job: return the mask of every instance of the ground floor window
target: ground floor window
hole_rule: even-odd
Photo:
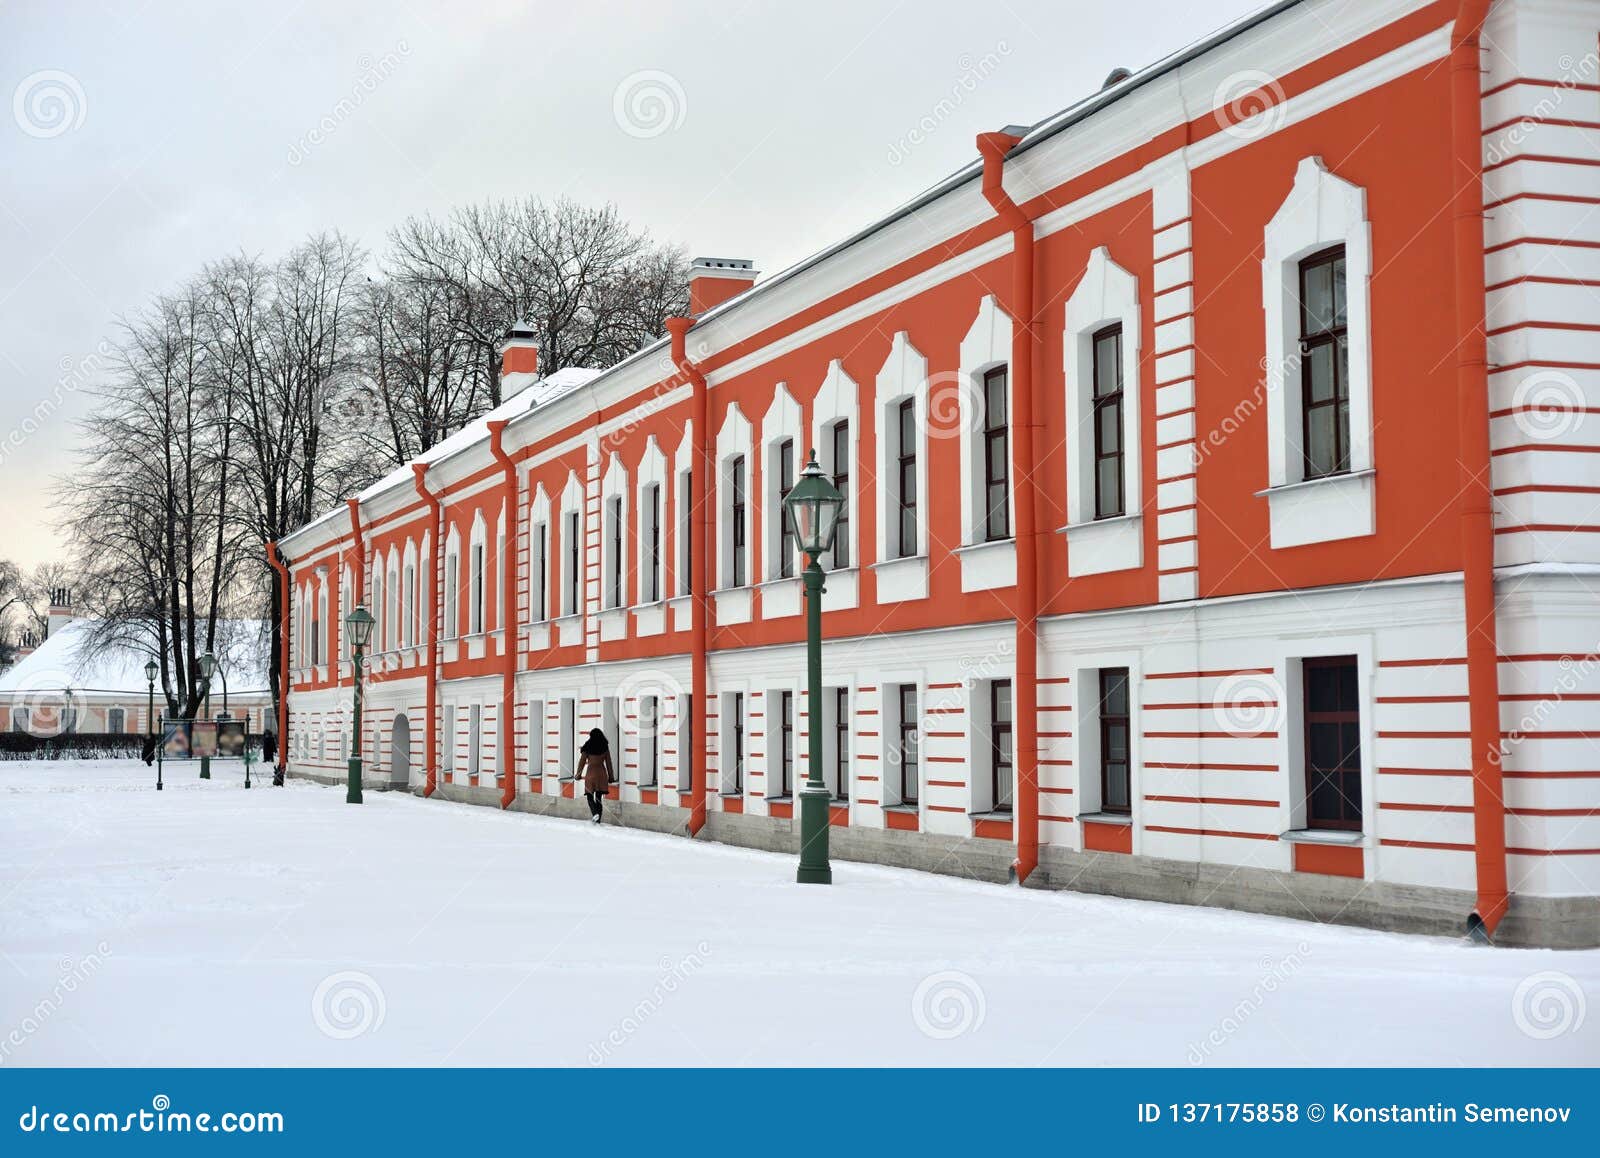
[[[107,714],[107,732],[112,733],[121,733],[125,731],[125,713],[123,708],[110,708]]]
[[[791,795],[791,778],[794,755],[794,693],[788,689],[778,692],[779,732],[779,748],[777,756],[776,796],[787,797]]]
[[[1012,685],[1010,680],[992,680],[989,685],[990,753],[992,799],[994,811],[1011,811],[1013,804],[1015,779],[1014,760]]]
[[[655,696],[641,696],[638,709],[639,755],[639,785],[650,788],[657,786],[660,762],[660,699]]]
[[[1131,788],[1129,750],[1131,721],[1129,693],[1129,670],[1125,668],[1106,668],[1099,671],[1099,772],[1101,788],[1101,812],[1131,814]]]
[[[742,793],[745,756],[745,696],[741,691],[727,696],[724,707],[728,715],[725,730],[729,738],[725,753],[725,761],[721,789],[724,794],[735,795]]]
[[[1302,666],[1303,684],[1304,752],[1308,828],[1360,831],[1362,827],[1360,724],[1356,659],[1352,656],[1305,659]]]
[[[898,689],[897,718],[900,803],[908,805],[917,805],[920,795],[919,720],[920,712],[918,690],[915,685],[901,685]]]

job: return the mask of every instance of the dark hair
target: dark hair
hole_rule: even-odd
[[[586,755],[600,755],[607,754],[609,750],[607,738],[601,729],[597,728],[591,730],[588,738],[581,747],[581,752]]]

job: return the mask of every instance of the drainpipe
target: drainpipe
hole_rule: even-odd
[[[1012,441],[1016,520],[1015,535],[1016,577],[1014,616],[1016,624],[1016,666],[1014,683],[1016,742],[1015,820],[1017,853],[1014,869],[1018,883],[1025,883],[1038,864],[1039,848],[1037,685],[1038,671],[1037,621],[1039,608],[1036,459],[1033,384],[1039,337],[1035,324],[1035,238],[1032,220],[1007,194],[1003,185],[1004,157],[1022,138],[1007,131],[979,134],[977,144],[983,163],[981,190],[1003,224],[1011,230],[1013,238],[1012,314],[1014,323],[1011,368],[1013,422],[1018,432]]]
[[[428,491],[425,482],[429,464],[415,461],[412,465],[415,490],[428,506],[433,534],[433,558],[430,565],[429,622],[427,645],[428,658],[425,679],[426,711],[426,768],[424,797],[431,797],[437,789],[437,700],[438,644],[440,632],[440,609],[437,605],[442,555],[442,502]]]
[[[277,711],[277,764],[273,780],[274,786],[284,786],[288,755],[287,714],[287,701],[290,685],[290,619],[292,598],[288,571],[274,541],[267,540],[265,546],[269,563],[279,580],[281,612],[280,617],[281,655],[280,662],[281,684],[279,691]]]
[[[686,335],[693,323],[693,318],[675,317],[664,320],[671,338],[671,355],[674,365],[687,377],[693,388],[691,412],[693,431],[690,504],[691,516],[691,706],[690,713],[692,740],[690,757],[691,805],[688,830],[691,837],[699,834],[707,819],[706,788],[707,693],[710,539],[712,528],[710,503],[712,470],[709,436],[708,382],[697,364],[686,356]]]
[[[501,419],[488,421],[489,445],[493,457],[503,467],[506,510],[504,543],[501,553],[500,593],[502,646],[502,696],[500,738],[502,791],[501,808],[508,808],[516,796],[513,732],[513,718],[518,648],[517,602],[514,589],[514,568],[517,510],[517,479],[515,462],[503,449],[503,434],[508,421]]]
[[[1480,31],[1491,0],[1461,0],[1451,35],[1452,172],[1459,175],[1453,198],[1456,293],[1458,418],[1461,477],[1459,512],[1462,544],[1477,896],[1466,930],[1475,939],[1489,941],[1508,907],[1505,819],[1500,742],[1500,706],[1494,570],[1494,541],[1488,403],[1483,207]]]
[[[346,500],[353,535],[354,577],[352,596],[357,606],[365,605],[365,544],[360,519],[359,499],[351,498]],[[352,683],[354,679],[353,664],[352,666]]]

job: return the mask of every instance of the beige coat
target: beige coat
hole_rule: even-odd
[[[613,774],[611,757],[609,753],[597,756],[585,754],[580,757],[579,774],[583,781],[585,792],[596,792],[603,793],[607,791]]]

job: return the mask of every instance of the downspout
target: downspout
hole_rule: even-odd
[[[346,499],[349,513],[353,539],[353,553],[355,558],[352,597],[356,606],[365,606],[365,544],[360,519],[360,506],[358,498]],[[344,611],[347,616],[353,607]],[[352,683],[354,675],[352,666]]]
[[[288,571],[274,541],[268,540],[265,545],[269,563],[279,579],[280,597],[280,671],[281,685],[279,689],[277,712],[277,764],[273,777],[274,786],[283,786],[285,782],[288,751],[287,720],[287,701],[290,685],[290,636],[291,591]]]
[[[503,448],[503,436],[507,420],[488,420],[489,444],[492,456],[503,467],[506,510],[504,538],[501,553],[500,597],[502,644],[502,701],[500,721],[501,777],[502,783],[501,808],[508,808],[516,796],[513,732],[513,718],[518,650],[517,602],[514,589],[514,567],[517,514],[517,479],[515,463]]]
[[[424,797],[431,797],[437,789],[438,746],[437,725],[437,685],[440,614],[438,588],[441,579],[442,537],[442,502],[428,491],[425,482],[429,464],[415,461],[412,465],[415,490],[428,506],[432,530],[434,558],[430,561],[428,602],[429,608],[429,626],[427,644],[427,668],[425,676],[426,714],[426,767]]]
[[[690,501],[692,542],[689,557],[691,576],[691,686],[690,690],[691,750],[690,755],[691,805],[688,829],[691,838],[701,831],[707,820],[706,788],[707,784],[706,744],[708,735],[707,689],[710,540],[711,533],[710,504],[712,469],[710,453],[708,383],[699,366],[686,356],[686,335],[693,323],[693,318],[675,317],[664,320],[671,338],[671,360],[693,387],[691,414],[693,426]]]
[[[984,196],[1013,235],[1012,286],[1013,335],[1011,369],[1013,421],[1018,433],[1012,440],[1016,522],[1015,533],[1016,577],[1014,616],[1016,623],[1016,650],[1014,686],[1016,742],[1015,831],[1017,854],[1014,869],[1018,883],[1025,883],[1039,862],[1037,635],[1039,600],[1037,535],[1039,490],[1035,474],[1037,436],[1033,395],[1034,368],[1038,353],[1039,337],[1035,323],[1035,235],[1031,218],[1008,195],[1003,187],[1004,157],[1021,139],[1007,131],[979,134],[977,144],[983,163],[981,188]]]
[[[1479,34],[1491,0],[1461,0],[1452,31],[1451,48],[1452,171],[1459,176],[1453,195],[1458,412],[1461,479],[1459,507],[1462,549],[1477,895],[1466,929],[1473,938],[1488,941],[1508,909],[1505,815],[1500,743],[1500,704],[1494,570],[1494,541],[1488,404],[1482,150],[1482,88]]]

